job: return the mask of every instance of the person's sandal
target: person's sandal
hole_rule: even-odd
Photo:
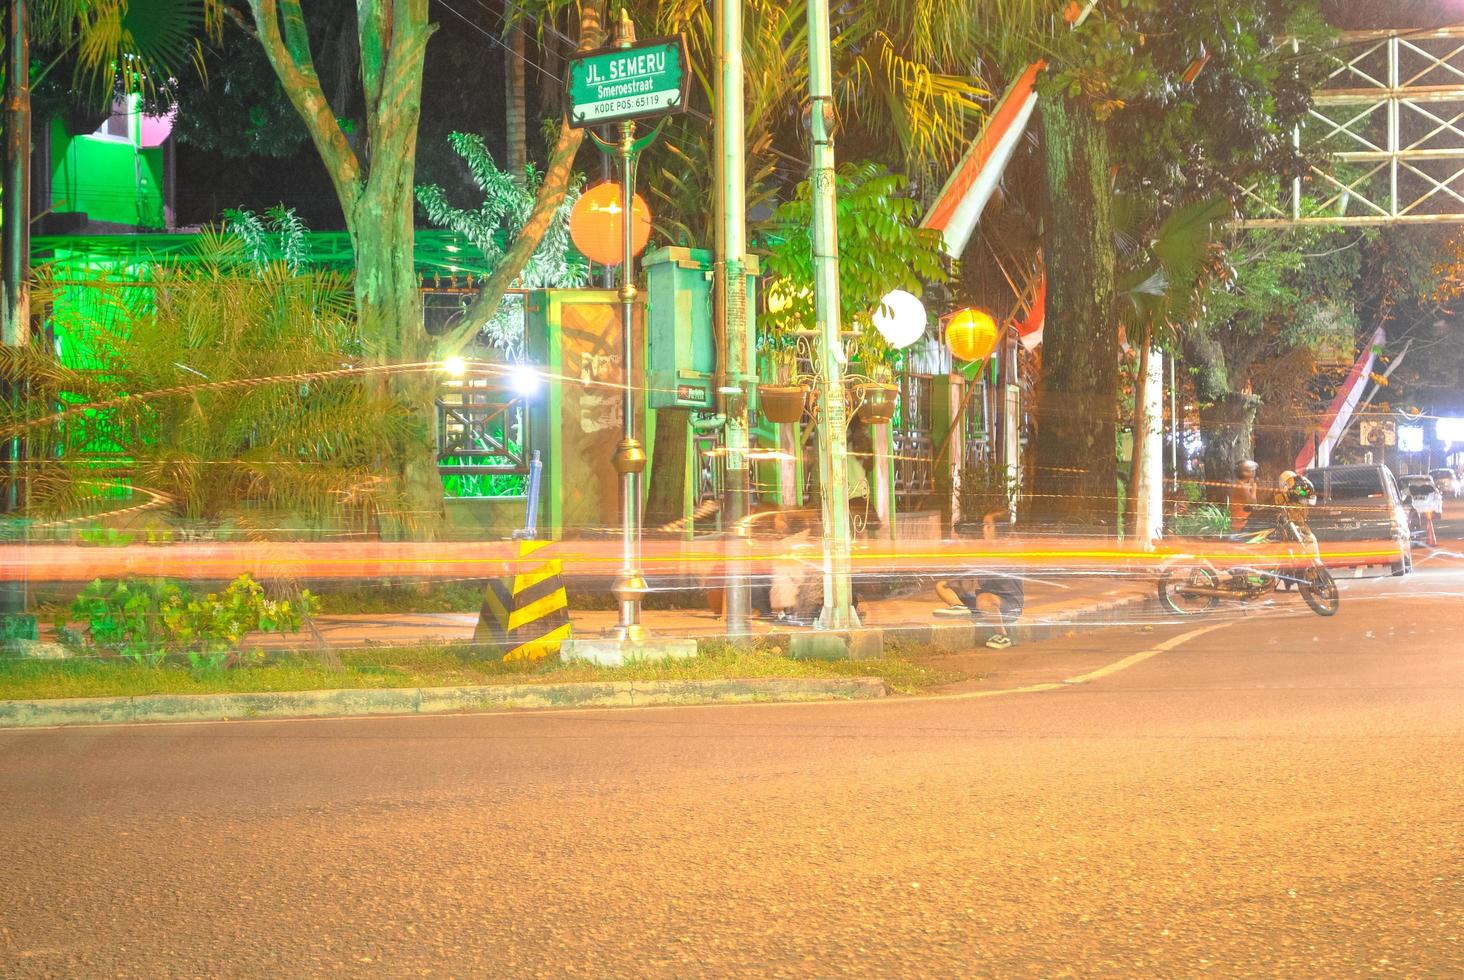
[[[1009,648],[1013,645],[1013,641],[1009,636],[1001,634],[995,634],[986,641],[985,646],[991,649],[1001,650]]]

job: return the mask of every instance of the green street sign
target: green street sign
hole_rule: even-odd
[[[684,39],[680,35],[647,40],[625,48],[606,48],[574,58],[568,62],[567,86],[571,125],[578,127],[615,121],[652,117],[681,112],[686,108],[689,77]]]

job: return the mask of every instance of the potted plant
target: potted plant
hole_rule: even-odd
[[[860,423],[868,425],[881,425],[890,423],[893,419],[900,390],[894,375],[894,362],[898,354],[886,345],[870,325],[865,324],[861,332],[850,344],[851,359],[861,365],[864,373],[849,375],[849,401],[854,414]]]
[[[764,345],[768,355],[766,362],[772,378],[758,385],[758,402],[764,416],[771,423],[796,423],[802,419],[808,403],[811,388],[797,373],[796,345],[779,338]]]
[[[890,423],[894,417],[899,391],[899,387],[893,384],[873,381],[866,381],[857,385],[857,418],[861,423],[869,425],[881,425]]]
[[[771,423],[795,423],[801,420],[806,409],[811,391],[810,379],[798,373],[798,334],[812,317],[812,298],[808,290],[801,288],[784,276],[771,280],[765,293],[766,305],[760,320],[759,346],[763,356],[763,367],[766,379],[758,385],[758,401],[764,416]]]

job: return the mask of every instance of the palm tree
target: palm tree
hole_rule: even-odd
[[[1127,194],[1114,199],[1117,233],[1119,318],[1130,344],[1137,348],[1137,362],[1133,380],[1132,446],[1127,499],[1129,523],[1138,533],[1148,522],[1147,503],[1150,491],[1145,455],[1148,437],[1155,420],[1150,417],[1143,394],[1148,382],[1150,354],[1156,346],[1175,350],[1179,331],[1196,316],[1206,284],[1207,268],[1212,265],[1217,251],[1216,230],[1230,214],[1229,203],[1221,198],[1201,199],[1176,208],[1162,217],[1135,197]]]

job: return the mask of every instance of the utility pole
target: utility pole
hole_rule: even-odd
[[[824,536],[824,606],[820,626],[840,630],[860,625],[853,609],[850,570],[850,519],[847,488],[847,413],[843,378],[844,356],[841,332],[834,148],[833,144],[836,116],[832,96],[830,34],[828,0],[809,0],[807,8],[810,96],[808,125],[811,137],[811,171],[813,214],[813,254],[816,318],[819,348],[820,453],[819,457]]]
[[[5,155],[2,190],[4,215],[3,242],[0,246],[0,279],[3,283],[2,340],[6,346],[24,346],[29,343],[28,268],[30,193],[29,184],[29,164],[31,140],[28,17],[25,0],[6,0],[7,85],[4,99]]]
[[[714,255],[714,313],[720,345],[715,383],[724,424],[724,471],[723,508],[724,526],[738,535],[728,541],[725,584],[726,629],[729,636],[749,633],[750,596],[746,576],[744,538],[750,491],[747,453],[749,441],[748,399],[741,378],[748,337],[744,259],[746,248],[746,210],[742,0],[715,0],[714,35],[719,54],[715,90],[714,182],[717,188],[717,224]]]
[[[7,57],[4,102],[4,165],[0,180],[0,205],[3,209],[3,231],[0,235],[0,343],[16,348],[29,345],[29,231],[30,209],[29,167],[31,143],[28,14],[24,0],[7,0],[5,14]],[[25,440],[14,435],[0,443],[5,473],[0,489],[0,513],[16,513],[25,503]],[[22,630],[5,621],[18,616],[24,622],[28,588],[24,580],[0,586],[0,641],[28,633],[34,638],[33,620]],[[24,395],[25,382],[17,386],[5,385],[0,396],[7,400]]]

